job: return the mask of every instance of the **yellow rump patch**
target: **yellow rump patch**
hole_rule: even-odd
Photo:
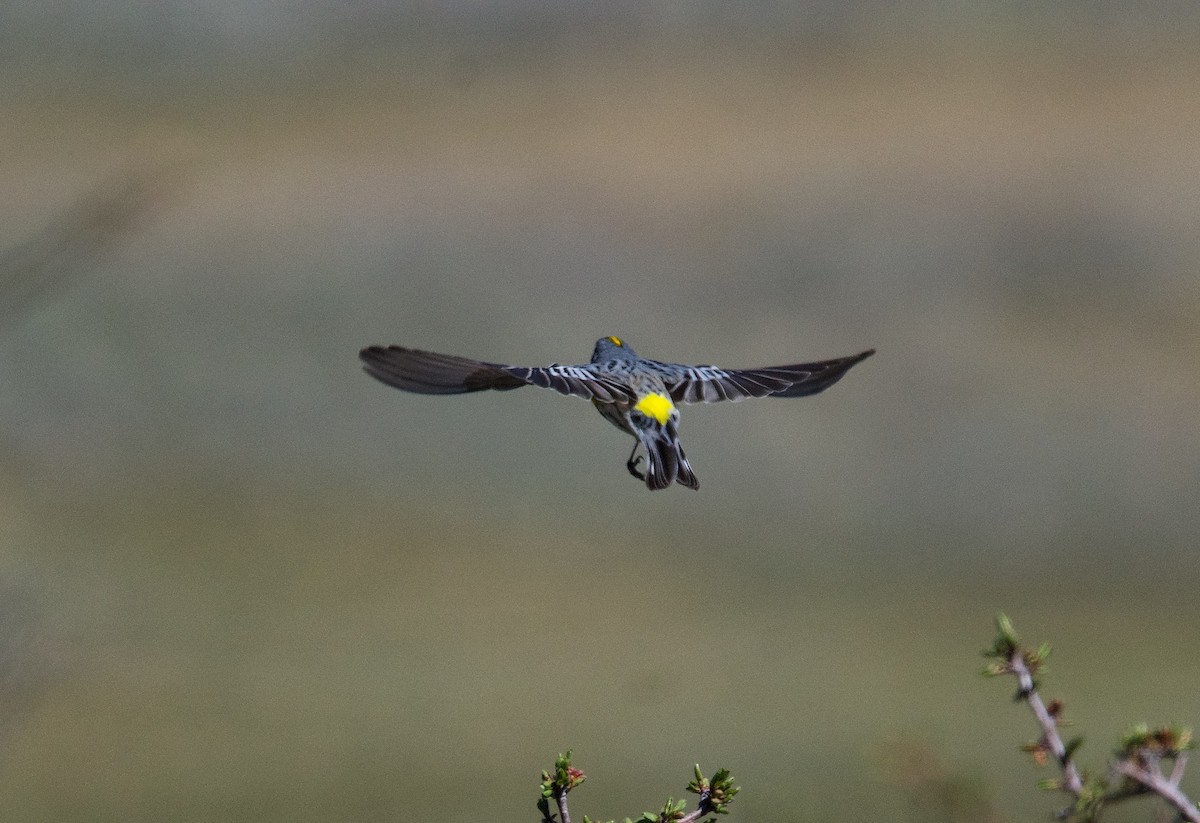
[[[658,421],[659,425],[665,425],[674,406],[670,398],[662,394],[653,393],[645,396],[635,405],[634,409]]]

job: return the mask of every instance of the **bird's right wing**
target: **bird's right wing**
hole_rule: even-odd
[[[524,367],[499,364],[398,346],[370,346],[359,353],[368,374],[386,384],[407,391],[425,394],[456,394],[487,390],[508,390],[530,385],[551,389],[560,393],[605,402],[632,399],[632,394],[628,388],[595,370],[591,365],[572,366]]]
[[[874,353],[873,349],[851,356],[816,362],[751,369],[725,369],[713,366],[682,366],[655,363],[673,400],[678,403],[709,403],[727,400],[735,402],[754,397],[795,397],[811,395],[822,391],[835,383],[852,367]]]

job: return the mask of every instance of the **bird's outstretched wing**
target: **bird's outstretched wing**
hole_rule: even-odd
[[[368,374],[386,384],[407,391],[425,394],[456,394],[487,390],[508,390],[530,385],[551,389],[562,394],[608,402],[632,399],[631,389],[596,371],[591,365],[570,366],[526,367],[499,364],[396,346],[370,346],[359,353]]]
[[[457,394],[491,389],[506,390],[526,386],[527,382],[507,373],[502,365],[455,356],[393,346],[373,346],[361,350],[360,357],[368,374],[386,384],[407,391],[426,394]]]
[[[735,402],[754,397],[799,397],[818,393],[834,384],[852,367],[873,354],[873,348],[852,356],[808,363],[751,369],[732,370],[711,366],[683,366],[651,362],[660,373],[671,397],[676,403],[709,403],[727,400]]]

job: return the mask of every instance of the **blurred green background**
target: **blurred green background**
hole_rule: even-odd
[[[1199,520],[1200,15],[1191,4],[926,3],[685,4],[86,3],[79,1],[0,6],[0,436],[0,815],[6,820],[534,820],[538,772],[569,746],[592,779],[573,796],[576,816],[633,816],[681,792],[693,764],[731,767],[743,788],[734,820],[1043,820],[1060,805],[1016,746],[1036,735],[1010,684],[978,677],[994,613],[1006,609],[1029,640],[1056,643],[1047,685],[1088,740],[1080,759],[1100,769],[1119,732],[1134,721],[1200,723],[1196,542]],[[396,343],[514,363],[582,362],[607,333],[658,359],[748,367],[880,350],[831,391],[814,399],[686,408],[681,432],[703,488],[651,494],[624,472],[629,442],[584,403],[538,391],[448,398],[405,396],[363,376],[355,352],[368,343]],[[1111,819],[1150,820],[1145,803]]]

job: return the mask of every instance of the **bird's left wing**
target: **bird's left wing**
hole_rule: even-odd
[[[871,349],[851,356],[815,362],[753,369],[725,369],[713,366],[683,366],[652,361],[652,365],[660,374],[672,399],[678,403],[709,403],[727,400],[735,402],[754,397],[799,397],[818,393],[834,384],[852,367],[873,354],[875,350]]]
[[[525,367],[499,364],[398,346],[370,346],[359,352],[366,373],[388,385],[411,392],[426,394],[456,394],[487,390],[509,390],[529,385],[552,389],[560,393],[605,402],[630,399],[632,395],[628,388],[598,372],[590,365],[573,366]]]

